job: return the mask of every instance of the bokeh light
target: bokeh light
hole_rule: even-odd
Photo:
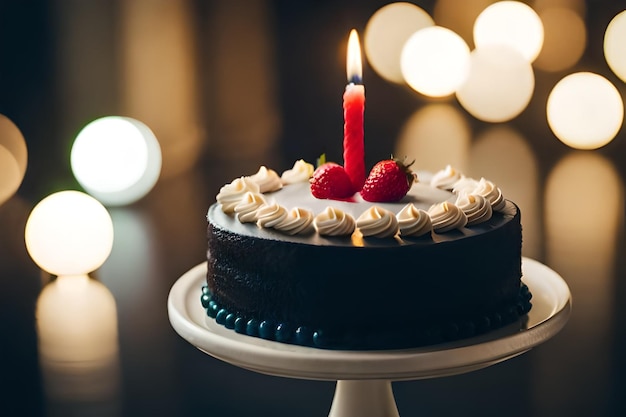
[[[425,95],[433,97],[443,97],[453,94],[466,79],[469,69],[469,48],[463,39],[451,30],[438,26],[433,26],[419,31],[412,35],[405,44],[401,56],[401,70],[407,84],[417,91]]]
[[[527,106],[533,94],[535,82],[532,66],[520,53],[510,47],[494,45],[475,49],[470,56],[470,71],[467,80],[458,90],[456,94],[459,101],[466,110],[479,120],[490,122],[504,122],[512,119],[521,113]]]
[[[19,188],[25,175],[27,164],[27,148],[26,143],[22,134],[18,127],[9,119],[5,116],[0,114],[0,205],[13,196]]]
[[[84,193],[76,191],[62,191],[50,195],[43,199],[33,209],[28,218],[25,229],[25,241],[28,252],[35,263],[42,269],[52,274],[61,276],[86,274],[95,270],[101,266],[110,254],[113,243],[113,227],[110,215],[104,206],[94,198]]]
[[[434,6],[433,13],[433,18],[438,25],[451,29],[462,37],[470,47],[474,47],[473,34],[473,28],[475,20],[484,9],[498,0],[437,0]]]
[[[566,8],[549,8],[539,13],[544,26],[544,42],[542,50],[534,64],[537,68],[547,71],[554,72],[561,71],[572,67],[579,61],[583,54],[586,47],[587,37],[587,32],[585,24],[581,17],[575,12]]]
[[[125,205],[137,201],[148,193],[157,182],[161,167],[161,152],[157,139],[147,126],[136,120],[124,117],[111,116],[95,120],[83,128],[74,141],[71,153],[71,165],[74,176],[85,190],[106,205]]]
[[[604,53],[606,61],[611,69],[622,81],[626,82],[626,10],[625,10],[614,17],[606,28],[604,39]]]
[[[440,103],[426,105],[417,110],[403,125],[394,150],[394,155],[407,158],[407,160],[415,160],[414,167],[417,170],[436,172],[450,164],[459,170],[464,171],[467,164],[468,152],[471,140],[471,131],[468,121],[468,117],[451,104]]]
[[[554,86],[548,98],[547,105],[547,117],[549,126],[559,140],[571,147],[579,149],[595,149],[603,146],[610,142],[618,133],[622,125],[624,114],[624,106],[620,94],[613,84],[601,75],[588,72],[581,72],[566,76]]]
[[[535,60],[539,54],[542,47],[544,35],[543,26],[541,20],[537,14],[529,5],[516,1],[500,1],[489,6],[477,17],[474,27],[474,41],[476,48],[480,48],[492,45],[506,45],[517,49],[525,59],[531,62]]]
[[[371,67],[384,79],[398,83],[403,83],[404,79],[401,71],[400,60],[402,49],[409,37],[421,29],[435,25],[434,21],[428,13],[416,5],[405,2],[397,2],[386,5],[379,9],[371,16],[366,25],[363,39],[365,54]]]

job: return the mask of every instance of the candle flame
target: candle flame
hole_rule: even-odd
[[[356,30],[352,29],[349,36],[347,52],[347,78],[349,83],[361,84],[362,79],[362,71],[361,48],[358,34]]]

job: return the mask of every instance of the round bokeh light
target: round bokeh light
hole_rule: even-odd
[[[14,195],[19,188],[24,178],[27,166],[28,153],[25,140],[19,128],[8,118],[0,113],[0,206]]]
[[[125,117],[111,116],[95,120],[83,128],[74,141],[71,152],[71,166],[74,176],[85,190],[106,205],[125,205],[137,201],[148,193],[156,183],[160,174],[162,158],[159,143],[150,129],[144,124],[134,119]]]
[[[626,10],[625,10],[614,17],[606,28],[604,39],[604,53],[606,61],[611,69],[622,81],[626,82]]]
[[[433,26],[419,31],[412,35],[405,44],[401,56],[401,67],[403,75],[408,85],[422,94],[433,97],[443,97],[454,93],[465,80],[469,70],[469,63],[470,51],[468,46],[462,38],[451,30],[438,26]]]
[[[379,9],[371,16],[366,25],[363,39],[365,55],[373,69],[382,77],[392,82],[403,83],[404,79],[400,67],[400,59],[403,46],[412,34],[421,29],[435,25],[429,14],[417,5],[405,2],[397,2],[386,5]]]
[[[111,251],[113,243],[113,226],[111,218],[105,207],[93,197],[78,191],[62,191],[50,195],[39,202],[32,210],[27,221],[25,229],[25,241],[28,252],[35,263],[42,269],[52,274],[61,276],[86,274],[100,267],[108,257]]]
[[[524,58],[531,62],[535,60],[541,51],[544,35],[542,21],[535,11],[529,6],[518,1],[499,1],[485,8],[476,19],[474,26],[474,42],[477,48],[493,45],[506,45],[512,47],[520,52]]]
[[[581,72],[567,76],[557,83],[549,95],[547,103],[547,118],[549,126],[558,139],[570,147],[578,149],[597,149],[609,143],[617,134],[621,128],[624,116],[624,105],[621,97],[615,86],[603,76],[588,72]]]
[[[532,96],[535,84],[534,73],[531,65],[518,51],[506,46],[497,46],[496,45],[473,50],[470,56],[470,70],[467,80],[456,92],[457,98],[462,106],[477,119],[489,122],[504,122],[512,119],[520,114],[528,105]]]

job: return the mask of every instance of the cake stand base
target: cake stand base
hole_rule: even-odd
[[[390,381],[382,380],[339,380],[337,383],[329,417],[346,417],[350,416],[369,417],[399,417],[392,388]]]
[[[214,320],[208,318],[200,302],[201,288],[205,282],[206,263],[199,264],[180,277],[171,288],[168,300],[168,312],[171,324],[179,335],[202,351],[218,359],[246,369],[265,374],[293,378],[338,381],[328,417],[399,417],[392,389],[392,381],[433,378],[464,373],[483,368],[517,356],[544,342],[559,332],[567,322],[571,309],[571,296],[566,283],[558,274],[543,264],[524,257],[522,261],[523,280],[533,294],[533,306],[523,326],[520,322],[483,335],[454,342],[412,349],[381,351],[333,351],[285,344],[242,335],[216,324]]]

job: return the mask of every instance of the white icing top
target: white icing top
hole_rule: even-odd
[[[264,166],[261,166],[258,172],[254,175],[247,177],[249,178],[258,185],[261,193],[276,191],[282,188],[283,185],[281,180],[277,173],[273,169],[268,169]]]
[[[329,206],[321,213],[315,217],[313,223],[315,228],[320,235],[327,236],[350,236],[355,231],[356,223],[353,217],[339,209]]]
[[[497,211],[501,211],[505,206],[505,201],[501,191],[493,182],[489,181],[484,178],[481,178],[476,188],[473,192],[473,194],[481,195],[489,201],[491,205],[493,210]]]
[[[410,203],[403,207],[401,211],[396,216],[398,220],[400,235],[403,236],[421,236],[432,231],[432,222],[430,217],[426,211],[421,209],[416,208],[414,204]]]
[[[492,207],[485,197],[475,194],[469,194],[462,193],[458,197],[455,203],[465,214],[467,217],[467,225],[469,226],[485,222],[492,217]]]
[[[257,223],[258,227],[273,228],[284,220],[287,215],[287,210],[283,207],[275,203],[262,205],[256,212],[258,218]]]
[[[433,187],[448,190],[452,190],[456,182],[462,178],[462,174],[453,168],[449,165],[447,165],[446,168],[435,173],[431,179],[430,184]]]
[[[217,202],[221,204],[222,210],[226,213],[233,213],[235,207],[240,201],[242,196],[247,192],[259,193],[260,189],[258,185],[248,177],[241,177],[234,180],[229,184],[222,186],[216,198]]]
[[[364,237],[372,236],[373,237],[383,238],[395,236],[399,232],[398,221],[394,213],[377,206],[372,206],[358,217],[356,221],[356,226]]]
[[[371,236],[388,238],[425,235],[431,232],[441,233],[481,223],[491,218],[494,210],[507,214],[507,204],[500,189],[492,182],[483,178],[479,181],[466,177],[449,166],[433,175],[425,173],[419,175],[427,181],[413,184],[406,197],[400,200],[405,202],[404,207],[397,203],[378,203],[374,205],[363,205],[364,201],[357,192],[350,201],[333,201],[333,207],[326,206],[329,201],[314,198],[306,184],[313,173],[313,166],[299,159],[291,169],[285,171],[281,177],[274,171],[262,165],[255,175],[235,179],[221,188],[216,198],[223,212],[234,215],[242,223],[255,223],[262,228],[270,228],[289,235],[310,233],[314,231],[323,236],[351,236],[357,228],[363,237]],[[269,193],[280,189],[280,204],[267,200],[263,193]]]
[[[461,209],[452,203],[446,201],[441,203],[436,204],[431,207],[428,212],[432,222],[433,230],[436,232],[443,233],[455,229],[463,228],[467,223],[467,218]]]
[[[312,176],[314,172],[314,167],[312,164],[308,163],[301,159],[294,163],[293,168],[284,171],[281,176],[281,180],[283,184],[291,184],[299,182],[305,182],[309,180]]]
[[[288,212],[286,217],[281,222],[274,226],[274,228],[290,235],[311,233],[314,231],[313,222],[314,216],[312,212],[308,210],[300,208],[295,208]]]
[[[262,194],[253,192],[246,192],[240,200],[238,204],[234,207],[234,211],[236,214],[239,221],[243,223],[253,223],[258,220],[257,211],[260,207],[266,204],[266,201]]]

